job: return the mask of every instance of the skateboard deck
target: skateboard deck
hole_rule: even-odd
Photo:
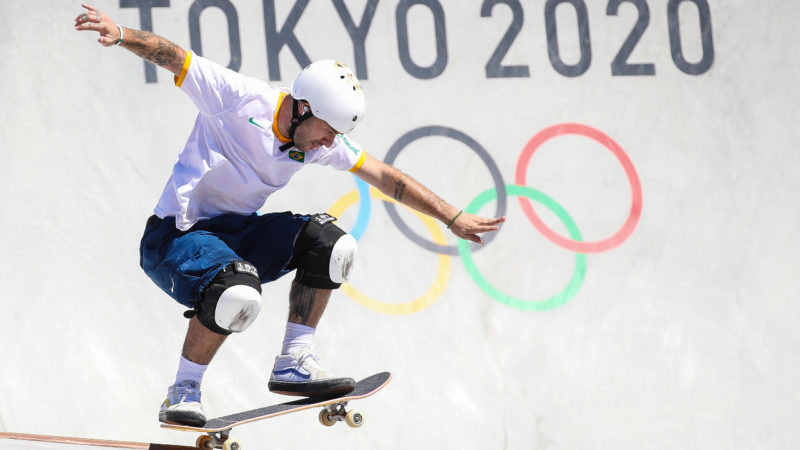
[[[385,387],[393,376],[388,372],[383,372],[371,376],[357,382],[353,391],[347,395],[333,398],[325,399],[306,397],[296,400],[211,419],[206,422],[204,426],[200,427],[168,423],[161,423],[162,428],[185,431],[207,433],[199,438],[196,443],[198,448],[221,448],[225,450],[241,450],[243,446],[239,442],[229,438],[230,431],[235,427],[248,423],[299,411],[315,408],[324,408],[320,411],[319,420],[323,425],[331,426],[340,421],[345,421],[350,427],[360,427],[363,423],[363,415],[356,410],[346,411],[347,402],[368,397]]]

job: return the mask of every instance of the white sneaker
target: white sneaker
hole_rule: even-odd
[[[159,421],[192,426],[203,426],[206,422],[206,418],[201,405],[201,394],[199,384],[193,381],[188,380],[179,382],[168,388],[168,395],[161,407],[159,414]]]
[[[311,348],[305,347],[298,351],[276,357],[275,364],[268,386],[271,392],[287,395],[310,397],[331,398],[345,395],[353,391],[355,387],[355,380],[351,378],[336,377],[323,367],[321,358],[313,353]]]

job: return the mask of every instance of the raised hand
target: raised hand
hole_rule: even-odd
[[[75,29],[78,31],[97,31],[100,35],[98,42],[102,45],[107,47],[115,45],[119,42],[122,31],[106,14],[94,7],[85,3],[81,6],[87,10],[75,18]]]

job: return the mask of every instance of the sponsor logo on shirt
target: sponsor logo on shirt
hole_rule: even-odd
[[[348,148],[349,149],[356,155],[360,155],[361,150],[354,146],[343,133],[337,136],[339,136]]]
[[[253,117],[251,117],[250,116],[249,121],[251,124],[256,126],[262,129],[265,129],[265,127],[264,127],[256,122],[255,122]]]
[[[289,158],[294,159],[292,160],[296,161],[304,164],[305,152],[297,150],[290,150],[288,154]]]

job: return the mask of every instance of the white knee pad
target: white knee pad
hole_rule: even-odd
[[[348,281],[357,251],[357,244],[355,239],[333,223],[337,218],[324,213],[313,215],[299,233],[295,241],[293,257],[287,267],[289,269],[297,269],[296,280],[307,286],[320,289],[335,289],[340,287],[341,283]]]
[[[261,289],[260,280],[255,266],[245,261],[235,261],[222,269],[203,292],[202,300],[195,308],[198,319],[208,329],[218,334],[228,335],[232,332],[241,332],[248,328],[258,315],[261,305]]]
[[[329,263],[329,275],[331,280],[336,283],[342,283],[349,280],[350,273],[354,263],[357,250],[357,243],[353,236],[349,234],[343,234],[336,242],[332,248]]]
[[[257,317],[261,306],[261,294],[257,290],[250,286],[244,285],[237,285],[226,288],[222,293],[216,305],[214,320],[220,328],[233,332],[241,332],[247,329]]]

